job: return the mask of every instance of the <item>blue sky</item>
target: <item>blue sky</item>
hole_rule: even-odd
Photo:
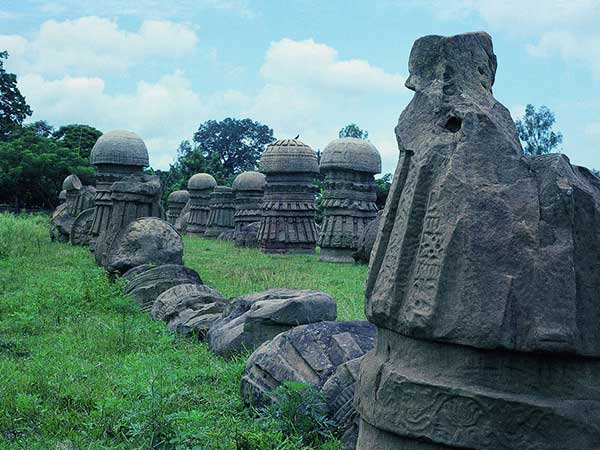
[[[315,149],[324,147],[346,123],[355,122],[369,131],[371,140],[382,152],[384,173],[394,171],[398,155],[393,129],[399,115],[413,94],[402,85],[407,75],[407,60],[414,39],[429,34],[448,35],[483,29],[492,35],[499,65],[494,89],[495,97],[510,109],[514,119],[523,113],[525,104],[547,105],[557,114],[556,128],[564,133],[562,151],[576,164],[600,168],[600,0],[541,1],[523,0],[452,0],[378,0],[362,1],[270,0],[118,1],[64,0],[60,1],[0,0],[0,48],[10,52],[7,68],[17,74],[20,88],[34,111],[33,120],[44,119],[56,126],[69,123],[87,123],[104,131],[127,128],[143,137],[149,149],[152,167],[165,169],[173,159],[179,142],[190,137],[202,121],[227,117],[249,117],[272,126],[278,139],[298,135]]]

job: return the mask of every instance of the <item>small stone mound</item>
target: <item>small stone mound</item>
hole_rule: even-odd
[[[199,274],[195,271],[182,265],[167,264],[159,266],[145,265],[141,268],[135,268],[125,273],[124,277],[129,281],[125,289],[125,294],[133,298],[141,307],[145,311],[149,311],[160,294],[176,285],[189,283],[194,284],[202,284]]]
[[[130,268],[149,263],[157,265],[172,264],[183,265],[183,240],[172,224],[155,217],[144,217],[131,222],[120,230],[113,241],[107,256],[107,263],[106,267],[109,272],[126,273]]]
[[[305,290],[277,289],[271,289],[266,291],[246,295],[234,299],[223,314],[223,317],[215,322],[208,333],[208,340],[211,351],[220,355],[227,356],[247,350],[252,350],[281,333],[299,325],[336,319],[336,303],[332,297],[322,292]]]
[[[90,233],[95,213],[95,208],[91,207],[82,211],[82,212],[78,214],[71,228],[70,241],[72,245],[88,245],[90,241]]]
[[[166,321],[169,329],[183,335],[196,334],[201,340],[205,337],[211,324],[220,317],[226,304],[227,299],[217,291],[210,288],[208,286],[190,283],[185,283],[173,287],[160,294],[154,303],[151,312],[152,319]]]
[[[247,225],[241,227],[240,230],[235,233],[235,245],[239,247],[252,248],[258,248],[259,244],[258,238],[258,234],[261,224],[260,222],[254,222]]]
[[[330,321],[299,326],[279,335],[256,350],[248,359],[241,383],[241,391],[245,404],[257,406],[266,405],[272,401],[271,392],[286,381],[296,381],[308,383],[320,390],[327,381],[341,364],[362,356],[373,348],[375,343],[376,329],[373,325],[365,321],[336,322]],[[335,393],[332,398],[338,398]]]
[[[358,240],[357,251],[353,255],[356,262],[369,264],[369,262],[371,253],[375,243],[379,227],[380,220],[382,215],[382,211],[380,211],[375,219],[374,219],[365,227]]]
[[[328,415],[335,425],[337,429],[341,431],[341,441],[348,450],[355,450],[359,429],[359,416],[354,406],[354,399],[356,384],[359,376],[360,366],[363,357],[361,356],[340,365],[335,372],[325,383],[321,391],[326,403],[328,411]]]

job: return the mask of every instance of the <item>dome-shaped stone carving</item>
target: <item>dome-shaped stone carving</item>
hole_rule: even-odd
[[[264,173],[289,172],[296,172],[319,173],[319,168],[316,155],[312,148],[298,140],[292,139],[286,139],[284,140],[279,140],[268,146],[261,156],[259,167],[260,171]]]
[[[214,189],[217,185],[216,179],[210,175],[206,173],[199,173],[194,175],[189,179],[188,184],[188,188],[190,191],[197,190]]]
[[[144,142],[138,135],[132,132],[123,130],[114,130],[106,133],[99,137],[92,149],[90,156],[90,163],[97,166],[101,164],[133,166],[147,167],[149,163],[148,151]]]
[[[77,176],[78,175],[71,174],[65,178],[63,182],[62,189],[68,192],[71,191],[76,191],[82,188],[82,184],[80,180]]]
[[[178,190],[173,192],[168,196],[167,201],[167,210],[166,214],[167,220],[170,224],[175,225],[177,220],[180,216],[181,212],[189,200],[190,196],[189,191],[185,190]]]
[[[259,172],[253,171],[249,171],[239,174],[234,180],[232,186],[233,191],[263,191],[266,184],[266,180],[265,175]]]
[[[381,157],[375,146],[371,143],[363,139],[347,137],[334,140],[327,145],[322,153],[320,163],[320,169],[343,169],[376,174],[381,172]]]

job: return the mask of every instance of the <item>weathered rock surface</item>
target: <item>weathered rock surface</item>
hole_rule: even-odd
[[[371,222],[369,222],[360,235],[357,244],[357,250],[352,254],[356,262],[368,264],[369,262],[371,253],[377,236],[380,221],[382,214],[381,210]]]
[[[131,296],[141,307],[145,311],[149,311],[160,294],[176,285],[185,284],[202,284],[199,274],[194,270],[181,265],[176,265],[170,264],[159,266],[155,266],[148,264],[138,268],[134,268],[124,274],[124,278],[129,279],[125,289],[125,294]]]
[[[232,187],[235,199],[235,212],[234,216],[236,241],[236,245],[244,244],[247,239],[241,238],[238,243],[237,235],[242,233],[241,229],[253,223],[260,222],[262,215],[262,205],[266,180],[265,175],[259,172],[251,171],[241,173],[235,178]]]
[[[235,242],[237,247],[257,248],[259,245],[258,234],[261,224],[260,222],[255,222],[250,224],[242,226],[235,234]]]
[[[366,286],[366,311],[368,319],[378,326],[377,347],[362,360],[356,405],[362,419],[357,449],[361,450],[388,448],[466,448],[478,450],[600,448],[600,301],[600,181],[586,169],[572,166],[564,155],[551,155],[532,159],[524,158],[510,112],[491,95],[497,65],[490,37],[483,32],[450,37],[428,36],[416,41],[410,54],[408,86],[416,94],[401,115],[396,130],[400,158],[370,263]]]
[[[269,145],[263,153],[259,165],[260,169],[266,176],[266,185],[263,199],[261,225],[258,233],[261,251],[268,253],[314,253],[318,236],[315,220],[316,207],[315,202],[316,187],[314,182],[319,170],[316,154],[309,146],[297,140],[280,140]]]
[[[369,222],[373,220],[377,213],[376,201],[377,197],[374,174],[381,172],[381,158],[377,149],[369,142],[363,139],[351,138],[340,138],[329,143],[323,151],[320,163],[320,170],[324,177],[324,191],[322,200],[323,220],[319,237],[320,260],[341,263],[354,263],[353,254],[357,247],[359,237]]]
[[[207,226],[204,236],[208,238],[216,238],[222,233],[230,230],[234,230],[234,216],[235,210],[234,197],[232,188],[225,186],[218,186],[210,193],[210,207]]]
[[[234,241],[235,239],[235,231],[234,229],[230,229],[230,230],[220,233],[218,237],[217,236],[217,240],[226,241]]]
[[[204,173],[199,173],[192,176],[188,182],[188,190],[190,193],[189,212],[186,229],[187,234],[204,236],[208,222],[210,207],[210,194],[217,185],[216,181],[211,175]]]
[[[194,334],[203,339],[206,335],[211,324],[220,317],[228,300],[218,292],[204,285],[186,283],[175,286],[161,293],[154,303],[151,312],[152,319],[166,321],[169,329],[183,335]]]
[[[354,406],[354,402],[356,383],[358,379],[360,370],[360,365],[363,358],[362,356],[344,363],[339,366],[331,377],[324,383],[321,393],[326,403],[328,411],[328,415],[341,434],[340,440],[348,450],[355,450],[359,430],[359,416]]]
[[[68,212],[67,207],[67,202],[60,204],[54,211],[50,220],[50,230],[49,232],[51,240],[63,241],[67,241],[72,224],[73,218]]]
[[[166,218],[169,223],[175,226],[182,211],[188,202],[190,197],[189,191],[185,190],[178,190],[173,192],[168,196],[167,201],[167,207]]]
[[[70,236],[70,241],[72,245],[88,245],[90,241],[91,235],[90,235],[95,213],[95,207],[91,207],[84,210],[79,213],[72,224]]]
[[[271,339],[280,333],[296,326],[315,322],[335,320],[336,316],[336,304],[334,299],[323,292],[315,291],[284,289],[272,289],[247,295],[235,298],[224,312],[223,317],[215,322],[208,333],[208,342],[212,352],[222,355],[228,355],[254,349],[264,342]]]
[[[296,327],[263,344],[248,359],[241,383],[241,390],[244,401],[247,405],[261,406],[270,403],[272,399],[270,393],[285,381],[296,381],[308,383],[320,390],[341,364],[360,357],[374,347],[376,327],[365,321],[351,321],[349,322],[322,322]],[[331,398],[337,398],[335,393]]]
[[[181,211],[178,217],[175,222],[175,226],[176,230],[182,234],[185,234],[187,230],[187,227],[190,215],[191,207],[191,201],[188,201],[184,207]]]
[[[135,220],[122,228],[113,240],[111,247],[108,251],[106,269],[110,272],[126,273],[129,269],[145,264],[153,264],[157,266],[168,264],[182,265],[184,248],[182,238],[172,225],[161,219],[153,217],[144,217]]]

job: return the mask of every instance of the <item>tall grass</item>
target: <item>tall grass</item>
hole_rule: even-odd
[[[122,295],[121,283],[111,283],[103,271],[95,265],[87,249],[49,241],[47,217],[0,215],[0,449],[192,449],[199,450],[226,449],[293,450],[310,448],[304,436],[283,433],[279,424],[256,420],[252,412],[243,407],[239,394],[239,383],[245,359],[225,360],[210,353],[205,345],[192,339],[175,336],[161,323],[153,321]],[[280,286],[321,289],[337,298],[341,319],[362,318],[362,285],[365,267],[341,266],[317,262],[315,257],[268,257],[254,250],[237,250],[227,243],[186,238],[186,263],[199,271],[205,282],[229,296]],[[332,440],[315,448],[340,449],[339,444]]]

